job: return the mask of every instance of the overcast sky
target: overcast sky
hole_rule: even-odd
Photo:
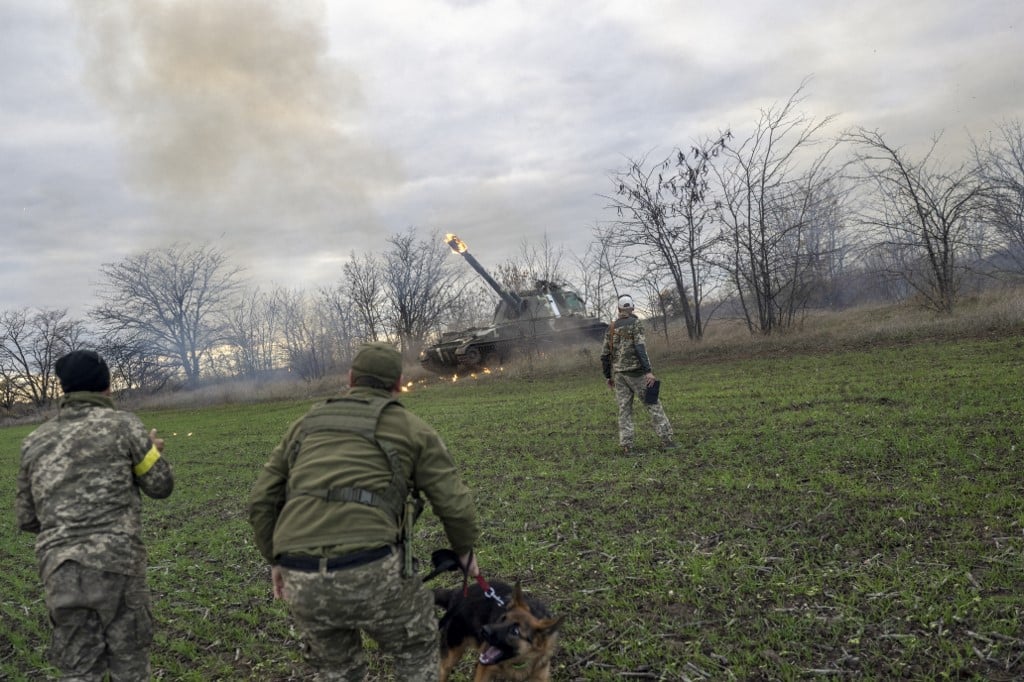
[[[491,267],[542,238],[582,253],[596,223],[614,218],[600,195],[611,192],[609,177],[627,158],[654,157],[728,127],[741,138],[754,126],[762,108],[787,100],[807,77],[802,110],[815,117],[836,114],[833,132],[855,125],[881,130],[891,144],[915,148],[941,132],[950,156],[957,158],[969,134],[980,139],[1002,121],[1024,117],[1024,4],[1018,0],[563,0],[329,0],[0,0],[0,311],[26,307],[67,308],[79,316],[95,303],[100,266],[155,246],[211,244],[227,253],[255,284],[312,288],[335,281],[348,254],[384,249],[388,235],[408,229],[458,233],[481,262]]]

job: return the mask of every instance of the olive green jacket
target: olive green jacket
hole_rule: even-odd
[[[392,473],[385,453],[373,442],[345,428],[344,420],[339,417],[339,430],[309,432],[302,441],[301,449],[296,455],[291,447],[308,413],[290,426],[255,481],[250,497],[249,516],[258,550],[272,564],[282,553],[330,557],[398,542],[400,520],[383,508],[347,501],[329,500],[301,491],[356,487],[382,494],[391,483]],[[441,521],[454,551],[464,554],[474,547],[479,534],[474,501],[456,469],[452,458],[435,429],[396,402],[384,408],[375,434],[378,440],[387,442],[399,455],[407,485],[422,492]],[[337,400],[370,400],[390,397],[388,391],[355,386]]]

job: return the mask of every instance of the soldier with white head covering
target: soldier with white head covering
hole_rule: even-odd
[[[643,324],[635,314],[633,298],[627,294],[617,297],[618,317],[610,325],[605,337],[601,355],[603,373],[609,387],[614,391],[618,407],[619,444],[623,454],[632,454],[634,447],[633,402],[638,395],[650,414],[653,427],[662,442],[663,449],[669,450],[679,448],[674,439],[672,427],[658,398],[652,395],[652,389],[656,387],[657,377],[653,374],[646,348]]]

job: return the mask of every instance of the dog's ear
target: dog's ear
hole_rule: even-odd
[[[519,580],[517,580],[514,585],[511,607],[518,606],[527,610],[529,610],[521,588]]]
[[[542,631],[545,636],[553,634],[557,632],[562,621],[562,616],[554,617],[542,619],[536,624],[535,629]]]

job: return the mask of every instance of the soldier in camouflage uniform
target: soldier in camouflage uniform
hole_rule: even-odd
[[[471,576],[479,573],[472,551],[479,535],[474,502],[440,436],[393,397],[401,386],[402,359],[396,348],[379,342],[360,347],[349,374],[350,391],[315,407],[291,425],[260,473],[250,496],[249,515],[258,549],[270,564],[274,597],[283,598],[305,641],[305,655],[320,680],[363,680],[367,669],[360,636],[364,633],[376,641],[381,651],[394,659],[395,679],[407,682],[436,681],[439,675],[439,641],[432,594],[411,571],[411,554],[404,550],[400,541],[411,533],[414,520],[406,505],[414,491],[423,491],[441,521],[450,544]]]
[[[652,386],[657,379],[652,372],[651,365],[646,351],[644,329],[641,321],[635,316],[632,298],[628,295],[621,295],[618,300],[618,318],[610,324],[604,340],[601,356],[603,373],[608,385],[614,392],[618,406],[619,447],[624,454],[630,454],[634,447],[633,403],[636,396],[642,398],[647,388]],[[655,431],[662,441],[663,449],[670,450],[679,448],[674,439],[672,427],[659,400],[651,404],[641,400],[648,411]]]
[[[166,498],[173,490],[173,473],[161,454],[165,445],[154,429],[148,432],[135,414],[116,410],[110,397],[110,373],[104,360],[93,351],[74,351],[58,359],[54,367],[64,392],[57,415],[23,439],[15,505],[18,525],[22,530],[38,534],[35,548],[53,630],[49,659],[62,673],[61,680],[99,681],[108,673],[113,681],[144,680],[149,678],[149,651],[153,635],[149,593],[145,578],[147,559],[141,536],[141,491],[154,498]]]

